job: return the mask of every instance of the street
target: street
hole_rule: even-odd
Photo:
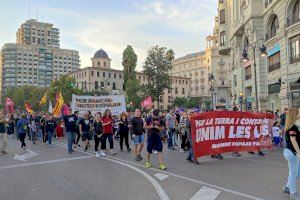
[[[260,200],[265,199],[276,200],[287,199],[288,195],[282,193],[281,189],[284,184],[288,173],[287,164],[282,155],[282,149],[266,153],[265,157],[243,153],[241,158],[232,157],[231,154],[225,154],[224,160],[218,160],[207,157],[199,159],[200,165],[191,164],[185,159],[186,153],[164,149],[164,154],[168,170],[162,171],[157,168],[157,162],[154,156],[152,160],[153,168],[147,169],[143,166],[144,162],[136,162],[133,155],[119,150],[118,140],[114,142],[118,155],[104,158],[96,158],[93,151],[84,152],[81,148],[71,155],[67,154],[66,141],[55,139],[53,149],[49,148],[40,142],[34,146],[27,141],[29,151],[20,149],[19,141],[10,137],[8,145],[8,154],[0,156],[0,173],[1,185],[0,189],[1,199],[43,200],[66,199],[79,200],[86,199],[91,200],[95,199],[112,200],[120,199],[125,200],[133,199],[144,200],[161,199],[182,200],[186,199],[203,200],[241,200],[246,199]]]

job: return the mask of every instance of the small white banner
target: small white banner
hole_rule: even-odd
[[[71,106],[72,112],[77,111],[79,111],[80,115],[87,111],[91,111],[93,115],[98,112],[100,112],[103,116],[103,114],[107,108],[111,111],[112,115],[119,115],[123,112],[126,112],[126,108],[125,99],[124,95],[104,96],[80,96],[72,94],[72,101]]]

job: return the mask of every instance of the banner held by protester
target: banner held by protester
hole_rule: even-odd
[[[223,111],[213,111],[194,115],[191,118],[191,126],[193,146],[194,154],[195,158],[207,155],[214,155],[229,152],[254,151],[258,151],[263,148],[269,148],[272,144],[270,136],[270,129],[269,122],[273,117],[263,114],[256,114],[245,112]]]

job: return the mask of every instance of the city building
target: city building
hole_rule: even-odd
[[[228,108],[231,104],[231,79],[229,69],[229,55],[219,55],[219,46],[223,42],[219,42],[218,31],[218,17],[216,17],[213,32],[214,33],[206,38],[206,47],[205,51],[189,54],[185,56],[178,58],[173,61],[173,68],[170,75],[175,76],[182,77],[191,79],[191,85],[189,86],[191,97],[200,97],[209,98],[213,99],[212,103],[213,103],[212,107],[220,106]]]
[[[237,105],[241,108],[249,110],[257,107],[262,110],[267,109],[274,110],[280,110],[286,107],[300,107],[300,47],[299,43],[300,37],[300,15],[299,0],[277,0],[249,1],[243,0],[239,1],[229,0],[219,0],[218,10],[220,23],[219,28],[219,38],[224,41],[223,45],[220,45],[219,54],[230,56],[232,73],[232,91],[233,95],[232,104]]]
[[[53,79],[57,78],[62,75],[67,74],[78,69],[80,64],[79,55],[78,51],[64,49],[60,49],[59,38],[59,29],[53,27],[53,24],[38,22],[37,20],[31,19],[22,24],[18,30],[16,38],[16,43],[8,43],[4,44],[0,52],[0,67],[2,72],[0,76],[1,80],[1,94],[5,93],[9,88],[20,87],[26,85],[32,85],[40,87],[49,87]]]
[[[77,88],[87,90],[85,91],[106,90],[110,94],[117,95],[121,95],[125,94],[124,87],[123,71],[111,68],[111,60],[106,52],[102,49],[99,49],[94,55],[91,59],[92,63],[92,66],[83,68],[69,74],[74,77],[76,81]],[[190,78],[187,78],[172,76],[172,86],[173,90],[171,91],[166,90],[160,98],[160,109],[167,109],[170,104],[171,106],[172,100],[176,97],[186,97],[190,96],[189,86],[190,84]],[[141,85],[147,83],[146,76],[141,72],[137,72],[136,77],[139,81]],[[155,107],[157,107],[157,102],[154,103]]]
[[[101,90],[99,89],[105,90],[111,94],[119,95],[120,94],[124,94],[124,86],[123,71],[114,69],[111,68],[111,60],[106,52],[102,48],[94,54],[93,58],[91,58],[92,62],[92,66],[83,68],[69,74],[74,77],[78,88],[88,91]]]

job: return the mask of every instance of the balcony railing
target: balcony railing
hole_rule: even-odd
[[[291,64],[295,63],[300,62],[300,54],[296,54],[298,55],[293,55],[295,56],[290,57],[290,62]]]
[[[269,72],[276,71],[274,70],[280,69],[281,65],[281,64],[282,63],[278,62],[276,63],[275,63],[271,65],[269,65]]]
[[[275,36],[277,33],[277,29],[278,31],[279,26],[276,26],[275,28],[266,33],[265,38],[266,36],[266,40],[268,40]]]
[[[288,27],[300,21],[300,17],[288,17],[290,18],[286,18],[286,23],[287,27]]]
[[[251,74],[246,74],[245,76],[245,80],[250,80],[251,78]]]

